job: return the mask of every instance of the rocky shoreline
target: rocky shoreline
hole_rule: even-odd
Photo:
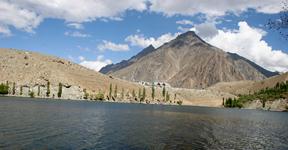
[[[256,100],[245,104],[243,108],[226,108],[221,106],[217,107],[209,106],[202,106],[186,104],[182,104],[180,105],[186,106],[201,107],[230,109],[234,109],[253,110],[258,110],[276,112],[288,112],[288,108],[283,106],[288,103],[288,100],[286,99],[281,99],[279,100],[269,101],[267,102],[265,107],[263,109],[261,101],[260,100]],[[56,100],[79,101],[96,102],[111,103],[136,104],[155,105],[159,105],[176,106],[180,106],[179,104],[175,103],[168,103],[152,101],[143,102],[127,100],[114,100],[116,101],[110,100],[101,100],[81,99],[72,99],[58,98],[38,97],[32,98],[27,96],[5,95],[0,95],[0,98],[21,98],[19,99],[29,98],[32,100],[38,100],[36,99],[47,100]]]

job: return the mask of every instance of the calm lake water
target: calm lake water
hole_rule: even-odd
[[[281,150],[288,149],[288,113],[280,112],[269,112],[253,110],[225,109],[197,107],[148,105],[131,104],[102,103],[83,101],[73,101],[45,100],[22,98],[10,98],[0,97],[0,149],[108,149],[110,150],[115,149],[274,149]]]

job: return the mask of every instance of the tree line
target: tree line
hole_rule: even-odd
[[[255,100],[260,100],[260,103],[261,101],[263,109],[265,106],[267,101],[271,101],[281,99],[288,99],[288,81],[284,82],[278,82],[274,87],[270,88],[261,89],[261,90],[252,94],[246,94],[238,95],[238,98],[233,98],[235,99],[229,98],[225,100],[223,98],[223,103],[224,107],[237,107],[241,108],[246,103]]]
[[[126,98],[130,96],[129,90],[125,95],[125,91],[123,87],[119,95],[118,91],[118,87],[117,84],[113,86],[112,82],[109,87],[109,92],[106,98],[107,100],[111,100],[115,101],[117,99],[124,99],[126,94]],[[148,103],[149,102],[147,98],[146,87],[144,86],[138,88],[138,96],[136,96],[136,93],[134,89],[132,91],[132,97],[135,101],[139,101],[140,103],[144,102]],[[5,95],[10,94],[15,95],[16,93],[16,84],[14,81],[12,84],[12,90],[10,91],[9,83],[7,80],[6,84],[2,83],[0,85],[0,95]],[[83,99],[98,100],[105,100],[105,96],[103,92],[101,90],[96,94],[89,94],[86,89],[83,89]],[[34,98],[37,94],[37,98],[41,96],[41,87],[45,87],[45,86],[38,85],[37,89],[37,93],[35,93],[32,87],[32,91],[29,87],[28,93],[27,94],[32,98]],[[170,93],[167,91],[165,86],[163,86],[162,91],[162,101],[173,103],[170,99]],[[51,86],[50,81],[47,81],[45,95],[47,97],[51,97]],[[57,97],[61,99],[63,92],[63,85],[64,84],[60,83],[58,84],[58,88]],[[154,83],[153,85],[152,83],[151,90],[151,97],[154,102],[156,95],[155,97],[156,92]],[[23,95],[23,88],[22,84],[19,88],[19,95]],[[181,105],[183,101],[177,101],[177,104]],[[174,103],[176,99],[176,92],[174,95]],[[54,93],[52,97],[54,98]]]

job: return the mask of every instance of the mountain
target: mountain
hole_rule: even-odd
[[[270,77],[275,76],[280,74],[277,72],[272,72],[265,69],[261,67],[255,63],[243,57],[238,55],[239,54],[231,53],[227,52],[231,57],[232,58],[235,60],[239,60],[239,59],[247,62],[248,63],[260,72],[267,77]]]
[[[124,68],[127,67],[135,62],[141,58],[152,52],[156,50],[151,44],[149,47],[148,45],[148,47],[144,49],[136,55],[132,57],[128,60],[124,60],[119,63],[115,64],[110,64],[102,68],[99,72],[103,73],[104,74],[108,74],[114,72],[115,72]]]
[[[0,83],[6,83],[8,80],[8,84],[10,87],[10,95],[12,95],[13,84],[15,83],[15,94],[14,96],[29,96],[29,92],[33,91],[36,97],[46,98],[47,84],[48,80],[50,83],[50,89],[51,93],[49,98],[58,98],[57,96],[59,87],[59,83],[63,83],[61,99],[84,99],[85,91],[89,94],[87,99],[95,98],[97,94],[102,93],[105,100],[108,100],[110,89],[110,84],[112,84],[112,94],[115,98],[115,90],[117,85],[117,97],[115,101],[139,103],[139,89],[142,94],[144,87],[146,93],[145,102],[150,103],[161,103],[176,104],[181,101],[183,105],[213,106],[217,107],[221,106],[223,97],[233,97],[233,95],[216,91],[189,89],[177,89],[166,87],[167,95],[170,94],[170,101],[163,99],[162,90],[162,86],[155,86],[155,97],[153,100],[151,97],[152,90],[151,86],[147,86],[123,80],[94,71],[64,59],[33,52],[13,49],[0,48]],[[148,49],[128,61],[131,62],[139,59],[155,49],[151,46]],[[22,86],[22,95],[21,94],[21,88]]]
[[[174,87],[187,88],[205,88],[219,82],[225,82],[245,80],[262,80],[277,74],[269,71],[250,61],[236,54],[228,53],[207,43],[193,32],[190,31],[180,35],[175,39],[163,45],[155,50],[150,51],[143,56],[139,57],[128,65],[119,67],[115,70],[107,68],[113,68],[114,65],[107,67],[103,72],[119,78],[132,81],[163,82],[167,83]]]
[[[262,89],[270,88],[274,87],[277,83],[287,82],[288,80],[288,72],[268,78],[260,81],[244,81],[226,82],[220,82],[208,88],[209,89],[214,91],[218,91],[225,92],[237,95],[242,94],[250,94],[261,90]]]
[[[51,97],[57,95],[58,90],[58,86],[60,82],[64,85],[63,90],[63,94],[62,98],[69,99],[79,99],[83,98],[84,93],[83,92],[85,88],[89,94],[96,94],[100,91],[106,96],[108,93],[110,84],[117,85],[120,92],[123,87],[127,91],[138,90],[140,86],[134,83],[110,77],[63,59],[52,56],[43,55],[38,53],[27,51],[18,50],[12,49],[6,49],[2,48],[0,51],[0,83],[4,83],[9,82],[10,87],[12,87],[12,83],[16,83],[16,94],[20,94],[20,87],[21,85],[24,89],[23,95],[28,95],[28,90],[38,91],[38,85],[42,89],[40,93],[40,97],[45,97],[46,87],[48,80],[50,82],[51,92]]]

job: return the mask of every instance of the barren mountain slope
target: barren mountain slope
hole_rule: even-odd
[[[225,92],[237,95],[240,94],[249,94],[249,92],[252,93],[259,90],[264,89],[267,87],[272,88],[270,87],[274,87],[277,83],[285,82],[288,81],[288,72],[286,73],[268,78],[264,80],[258,81],[247,81],[229,82],[224,82],[218,83],[208,88],[209,90]]]
[[[57,86],[61,81],[66,87],[73,86],[77,86],[80,90],[86,89],[89,91],[93,91],[97,92],[100,90],[107,93],[108,92],[110,83],[114,85],[118,85],[119,91],[123,88],[127,90],[138,89],[139,85],[127,81],[116,79],[109,78],[108,76],[102,74],[65,60],[55,57],[42,55],[34,52],[6,49],[0,49],[0,81],[4,82],[8,81],[12,83],[13,81],[18,85],[26,85],[32,87],[39,85],[46,86],[48,80],[52,86]]]
[[[63,59],[44,55],[38,53],[12,49],[0,49],[0,83],[4,83],[9,82],[9,86],[12,87],[14,81],[16,85],[16,95],[19,95],[21,85],[23,88],[23,96],[28,96],[29,91],[34,91],[36,96],[37,97],[46,98],[47,85],[47,81],[50,81],[51,85],[50,84],[51,93],[50,97],[54,96],[57,97],[58,85],[60,82],[64,84],[63,90],[61,98],[68,99],[83,99],[84,94],[83,90],[86,89],[89,94],[97,94],[100,90],[105,96],[105,100],[109,93],[110,84],[113,84],[113,96],[114,94],[115,85],[117,85],[118,91],[117,93],[118,97],[116,101],[137,102],[133,99],[132,92],[134,89],[137,99],[138,97],[139,87],[142,93],[144,86],[137,83],[126,81],[102,74],[86,68],[79,65]],[[233,95],[216,91],[216,92],[208,90],[202,90],[176,89],[167,87],[166,89],[169,93],[170,97],[170,101],[164,103],[172,104],[176,104],[177,101],[182,101],[184,105],[216,106],[221,106],[223,97],[232,97]],[[145,85],[146,91],[146,100],[152,103],[163,103],[162,88],[160,87],[156,87],[155,94],[155,100],[153,101],[151,97],[151,87]],[[41,89],[40,96],[37,95],[39,84]],[[122,88],[124,91],[124,98],[122,98]],[[177,96],[176,100],[174,97],[175,93]]]
[[[146,81],[151,82],[156,81],[168,83],[174,87],[189,88],[204,88],[219,82],[228,81],[226,82],[245,80],[260,80],[264,79],[268,76],[275,75],[275,73],[270,72],[236,54],[227,53],[206,43],[193,32],[190,31],[179,36],[175,39],[135,61],[131,64],[119,70],[108,74],[127,80],[134,81]]]

